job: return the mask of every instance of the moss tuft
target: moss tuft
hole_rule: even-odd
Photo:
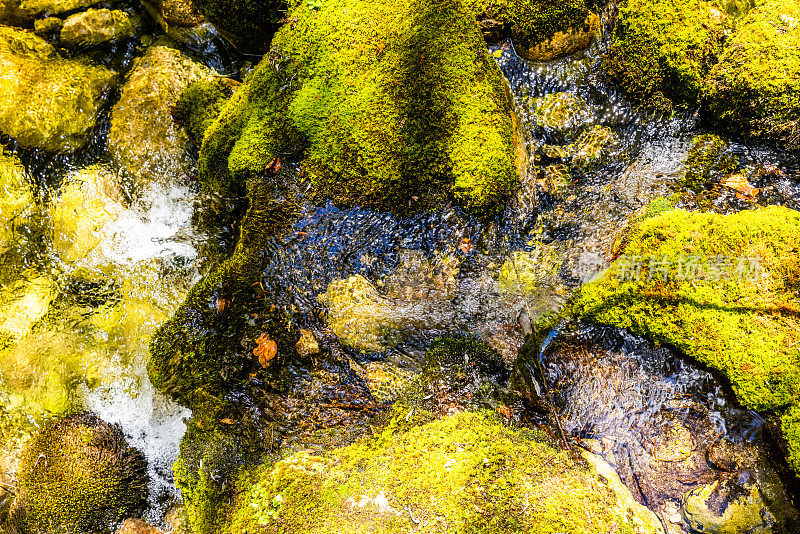
[[[222,108],[232,95],[233,91],[230,81],[222,78],[208,78],[191,83],[182,93],[173,109],[173,118],[186,130],[189,137],[196,147],[201,146],[205,132],[219,114]]]
[[[146,460],[140,452],[128,446],[120,427],[105,423],[91,413],[54,420],[48,423],[30,440],[23,453],[18,478],[20,498],[25,510],[23,523],[27,532],[60,532],[64,531],[81,533],[110,532],[122,520],[142,513],[146,505],[148,483]]]

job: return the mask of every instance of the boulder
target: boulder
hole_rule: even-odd
[[[120,10],[98,9],[90,9],[83,12],[77,13],[66,18],[60,33],[61,42],[67,47],[79,47],[96,45],[131,37],[134,31],[134,22],[128,14]]]
[[[316,5],[309,2],[297,3],[287,17],[294,22],[283,26],[273,41],[271,50],[220,113],[218,120],[207,130],[199,160],[200,178],[206,190],[224,194],[241,194],[246,179],[262,172],[281,155],[298,153],[317,194],[343,204],[361,204],[394,211],[416,211],[438,207],[448,195],[464,207],[478,213],[498,212],[518,182],[518,169],[524,168],[525,150],[515,126],[510,92],[501,72],[487,52],[469,11],[457,0],[438,0],[432,4],[414,0],[391,4],[351,0],[331,0]],[[361,24],[368,18],[375,26]]]
[[[153,45],[139,58],[124,84],[120,99],[113,109],[108,141],[109,152],[116,163],[136,178],[145,182],[160,180],[165,182],[184,178],[192,172],[193,162],[188,150],[189,137],[175,122],[172,115],[173,107],[186,87],[193,82],[213,75],[212,70],[194,61],[176,49],[161,45]]]
[[[150,12],[157,13],[167,26],[191,27],[204,22],[204,17],[193,0],[150,0],[143,2]]]
[[[16,139],[23,146],[61,152],[75,151],[86,143],[116,76],[112,71],[78,60],[68,60],[61,57],[51,45],[33,33],[0,26],[0,71],[6,74],[0,80],[0,131]]]
[[[0,23],[15,25],[28,25],[37,17],[43,14],[58,15],[87,8],[100,3],[102,0],[0,0]]]

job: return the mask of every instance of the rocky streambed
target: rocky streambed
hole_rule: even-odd
[[[10,0],[0,4],[0,451],[0,531],[12,533],[305,532],[519,532],[752,533],[797,531],[800,407],[800,165],[797,158],[799,4],[789,0],[652,2],[417,0],[390,3],[335,0],[275,2]]]

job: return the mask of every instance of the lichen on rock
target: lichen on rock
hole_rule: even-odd
[[[80,60],[63,59],[50,44],[32,33],[0,26],[0,70],[5,74],[0,81],[0,131],[16,139],[23,146],[61,152],[75,151],[87,142],[89,133],[94,127],[107,93],[116,77],[112,71]]]

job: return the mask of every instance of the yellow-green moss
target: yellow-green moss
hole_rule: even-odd
[[[504,427],[492,414],[466,412],[406,430],[392,425],[375,438],[327,453],[299,452],[240,481],[245,490],[236,504],[228,531],[237,533],[294,532],[336,533],[342,531],[388,533],[411,531],[464,533],[471,532],[607,532],[615,527],[619,533],[635,533],[633,514],[617,508],[613,492],[584,466],[571,459],[567,453],[555,449],[532,432]],[[401,421],[411,414],[397,413]]]
[[[517,182],[511,100],[501,72],[488,55],[473,18],[459,0],[379,2],[360,0],[326,0],[318,7],[298,1],[280,32],[275,37],[270,51],[221,112],[219,119],[207,130],[199,161],[200,178],[209,190],[220,192],[241,191],[245,177],[263,172],[272,159],[304,148],[303,161],[306,170],[319,193],[346,204],[358,203],[397,211],[429,208],[450,193],[463,206],[478,211],[496,211]]]
[[[784,414],[781,421],[781,430],[788,447],[788,464],[798,473],[800,473],[800,405],[796,405]]]
[[[233,92],[230,81],[222,78],[209,78],[191,83],[181,94],[173,110],[173,118],[184,127],[190,139],[197,148],[201,146],[205,132],[217,117],[225,103],[229,100]]]
[[[723,42],[732,25],[730,18],[720,10],[718,4],[701,0],[626,0],[620,6],[612,44],[603,60],[605,74],[638,103],[662,112],[672,110],[672,103],[693,105],[698,101],[703,89],[703,80],[722,52]]]
[[[718,64],[711,70],[705,90],[710,119],[721,128],[738,135],[743,134],[760,139],[775,141],[792,150],[800,150],[800,30],[800,2],[792,0],[763,0],[737,26],[737,31],[728,42]]]
[[[84,145],[88,139],[88,133],[93,128],[108,91],[116,75],[107,69],[76,60],[68,60],[61,58],[52,46],[33,33],[0,26],[0,72],[6,73],[0,80],[0,131],[17,139],[22,146],[58,151],[72,151]]]
[[[18,477],[20,500],[25,512],[22,520],[26,532],[35,533],[66,532],[83,533],[110,532],[122,519],[140,514],[146,505],[148,483],[145,457],[138,451],[129,447],[119,427],[104,423],[95,416],[86,414],[52,421],[47,424],[29,441],[23,454]]]

